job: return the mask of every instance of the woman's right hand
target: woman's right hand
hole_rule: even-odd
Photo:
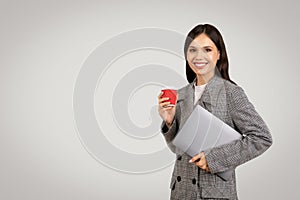
[[[161,92],[158,97],[158,102],[159,106],[158,107],[158,111],[161,117],[166,123],[167,127],[170,128],[170,127],[175,115],[176,105],[174,106],[169,106],[170,104],[169,99],[168,97],[162,98],[163,92]]]

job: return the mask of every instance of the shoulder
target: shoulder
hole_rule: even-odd
[[[182,92],[188,90],[191,86],[192,88],[193,83],[189,83],[184,86],[178,89],[178,92]]]
[[[193,88],[192,83],[190,83],[186,85],[181,88],[178,89],[177,92],[179,96],[179,99],[185,98],[185,96],[191,92]]]
[[[220,94],[225,95],[227,96],[225,97],[230,97],[237,96],[241,94],[244,94],[244,90],[239,86],[219,76],[216,76],[208,83],[207,88],[209,91],[210,95],[215,96],[219,96]]]
[[[240,86],[233,83],[227,80],[224,80],[224,86],[226,90],[227,94],[228,94],[232,97],[243,95],[242,96],[246,95],[245,94],[244,89]]]
[[[224,83],[226,89],[227,97],[229,97],[228,102],[233,108],[249,108],[249,106],[253,106],[251,102],[249,100],[244,90],[241,86],[236,85],[228,81],[225,81],[225,85]]]

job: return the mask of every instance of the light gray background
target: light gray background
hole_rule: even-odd
[[[156,172],[136,175],[118,172],[102,165],[87,152],[78,136],[73,116],[72,101],[74,85],[82,65],[94,49],[108,39],[125,31],[146,27],[154,27],[173,30],[185,34],[197,24],[207,22],[217,25],[224,37],[230,60],[230,73],[233,80],[243,87],[252,102],[270,127],[274,141],[273,146],[262,156],[238,168],[237,173],[238,192],[240,199],[299,199],[299,138],[299,87],[300,83],[299,56],[299,6],[297,1],[223,1],[219,0],[207,1],[107,1],[0,1],[0,81],[1,101],[0,140],[0,199],[7,200],[69,200],[96,199],[169,199],[169,187],[172,165]],[[134,118],[134,106],[130,103],[132,120],[139,124],[148,124],[143,118]],[[133,145],[125,145],[121,148],[132,148],[127,151],[140,151]],[[111,136],[110,140],[120,145],[124,143],[116,137]],[[184,67],[173,69],[184,75]],[[152,93],[153,103],[156,99],[156,94]],[[141,93],[135,97],[141,100]],[[162,137],[158,140],[164,146]],[[157,88],[147,88],[152,92]],[[146,144],[147,148],[151,149],[151,144]]]

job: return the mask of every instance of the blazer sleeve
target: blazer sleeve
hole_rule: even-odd
[[[242,88],[237,86],[231,92],[228,104],[229,110],[230,115],[236,128],[242,135],[242,139],[233,141],[234,142],[217,147],[208,150],[204,152],[211,173],[215,173],[225,171],[229,169],[233,169],[242,164],[260,155],[270,147],[272,143],[272,138],[270,134],[269,130],[267,126],[248,99]]]
[[[170,128],[167,127],[165,122],[163,120],[161,127],[161,132],[162,132],[168,146],[173,153],[176,153],[176,147],[171,143],[175,136],[177,132],[177,125],[176,120],[174,120]]]
[[[173,153],[176,153],[176,146],[172,144],[172,141],[175,137],[178,131],[179,125],[179,121],[178,119],[180,115],[180,108],[179,104],[177,104],[175,114],[174,119],[172,123],[170,128],[167,127],[165,122],[163,121],[161,125],[161,132],[163,135],[165,139],[168,146]]]

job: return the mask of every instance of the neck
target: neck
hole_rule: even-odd
[[[207,77],[199,75],[197,75],[196,85],[198,86],[203,85],[207,83],[213,78],[214,74],[211,76]]]

